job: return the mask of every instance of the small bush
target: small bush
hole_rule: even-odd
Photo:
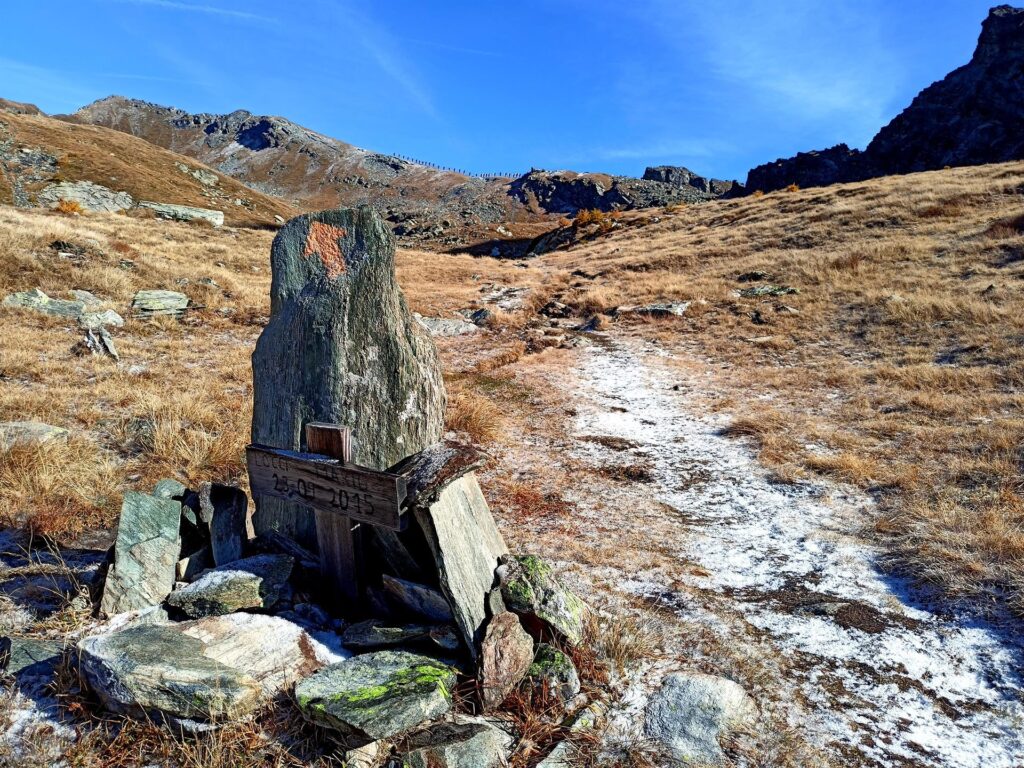
[[[82,215],[85,211],[79,202],[73,200],[61,199],[54,208],[54,210],[63,215]]]
[[[795,183],[791,183],[784,189],[788,192],[796,192],[800,190],[799,185]]]
[[[578,211],[574,223],[578,226],[583,226],[591,224],[600,224],[607,219],[607,214],[598,209],[586,209]]]
[[[568,218],[563,216],[559,218],[558,223],[559,228],[567,228],[571,226],[573,222]]]
[[[763,190],[758,189],[752,192],[751,196],[755,198],[762,198],[765,194]]]

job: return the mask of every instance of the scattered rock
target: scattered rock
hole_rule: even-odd
[[[404,764],[410,768],[504,768],[514,740],[510,734],[483,718],[456,715],[451,721],[434,724],[411,735],[402,741],[400,747],[404,760]]]
[[[72,347],[72,352],[77,355],[109,356],[115,360],[119,360],[119,354],[109,332],[102,325],[95,328],[87,329],[85,337]]]
[[[762,282],[771,280],[773,278],[768,273],[761,271],[748,271],[750,272],[743,273],[737,276],[737,281],[746,283],[751,282]]]
[[[345,647],[358,650],[372,650],[429,643],[444,650],[453,651],[458,649],[459,641],[452,627],[445,625],[423,625],[419,624],[395,626],[378,619],[372,619],[351,625],[342,633],[341,642]]]
[[[143,290],[136,293],[133,299],[132,310],[139,316],[148,317],[162,315],[181,315],[189,305],[190,301],[186,295],[180,292],[165,290]]]
[[[110,711],[159,718],[179,723],[184,720],[206,723],[228,717],[236,718],[247,714],[338,657],[298,627],[278,617],[239,613],[181,623],[134,626],[119,632],[87,637],[78,643],[81,668],[87,682]]]
[[[569,306],[557,301],[550,301],[539,310],[542,315],[553,318],[566,318],[571,316],[572,310]]]
[[[739,290],[738,295],[745,298],[753,298],[770,296],[775,297],[794,294],[798,294],[799,290],[791,287],[767,284]]]
[[[645,305],[633,305],[617,307],[616,314],[625,314],[642,315],[654,317],[683,316],[690,306],[692,302],[685,302],[655,303]]]
[[[114,213],[135,207],[135,200],[126,192],[115,192],[103,186],[87,181],[51,183],[39,193],[37,199],[42,207],[54,208],[62,201],[77,202],[83,209],[95,212]]]
[[[475,333],[479,331],[479,327],[474,323],[452,318],[439,318],[425,317],[413,312],[416,320],[434,337],[453,337]]]
[[[140,201],[137,206],[152,210],[160,218],[185,222],[197,221],[205,221],[216,227],[221,227],[224,223],[224,213],[220,211],[189,206],[158,203],[147,201]]]
[[[83,313],[85,309],[85,304],[77,300],[54,299],[38,288],[29,291],[19,292],[6,296],[2,302],[3,306],[29,309],[54,316],[78,319]]]
[[[188,616],[194,618],[227,614],[247,609],[270,609],[278,602],[292,569],[294,561],[289,556],[264,554],[238,560],[202,573],[196,580],[184,587],[170,593],[166,604],[182,611]]]
[[[10,637],[0,637],[0,672],[9,677],[15,678],[21,684],[30,684],[51,680],[57,665],[65,653],[65,644],[61,641],[49,640],[15,636]]]
[[[89,291],[77,289],[73,289],[68,292],[75,301],[81,301],[86,308],[94,308],[102,305],[103,302],[99,298]]]
[[[40,422],[28,421],[0,423],[0,450],[8,451],[15,447],[33,447],[53,442],[66,442],[69,434],[68,430]]]
[[[535,657],[526,674],[532,680],[535,687],[545,690],[549,696],[566,705],[580,693],[581,683],[577,670],[571,659],[563,652],[548,644],[543,643],[538,646]]]
[[[100,329],[108,326],[115,327],[123,327],[125,321],[118,313],[110,309],[97,312],[84,312],[78,317],[78,322],[81,327],[87,329]]]
[[[514,613],[506,611],[493,617],[489,623],[481,646],[479,679],[482,701],[485,711],[496,709],[520,684],[534,660],[533,639],[522,627],[518,618]]]
[[[355,657],[347,661],[326,667],[298,684],[294,692],[299,708],[310,721],[350,736],[365,738],[370,741],[392,737],[443,715],[449,711],[456,678],[455,670],[431,658],[401,651],[380,651]]]
[[[596,730],[607,718],[608,710],[607,705],[603,702],[597,701],[592,703],[569,720],[568,727],[570,735],[586,731]],[[574,768],[581,764],[581,754],[579,746],[573,740],[566,740],[559,743],[544,760],[537,764],[537,768]]]
[[[494,316],[494,313],[490,310],[483,308],[471,312],[467,315],[469,320],[476,325],[483,327],[487,326]]]
[[[536,556],[525,556],[517,557],[505,556],[498,570],[503,598],[509,610],[516,612],[526,620],[526,627],[537,636],[544,627],[550,628],[571,643],[576,644],[582,640],[586,606],[577,596],[560,584],[554,576],[550,565]]]
[[[741,726],[754,720],[757,715],[756,706],[742,687],[730,680],[709,675],[676,673],[665,678],[661,687],[652,697],[645,710],[645,731],[647,736],[667,748],[676,759],[685,762],[712,765],[726,765],[726,759],[719,743],[720,739]]]
[[[124,496],[114,551],[114,562],[109,569],[101,603],[101,611],[109,616],[161,604],[171,591],[174,582],[175,568],[180,549],[179,526],[182,505],[175,500],[162,499],[129,490]]]
[[[399,607],[416,615],[435,622],[450,622],[453,618],[451,607],[443,594],[437,590],[429,587],[385,574],[382,581],[384,590],[389,599]]]

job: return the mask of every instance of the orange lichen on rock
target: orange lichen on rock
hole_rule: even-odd
[[[346,263],[338,241],[347,235],[346,229],[321,222],[314,221],[310,225],[305,247],[304,256],[308,258],[314,254],[318,255],[326,270],[328,277],[334,279],[346,271]]]

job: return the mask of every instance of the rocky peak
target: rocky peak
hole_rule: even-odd
[[[1001,5],[991,9],[988,16],[982,24],[982,31],[972,63],[992,62],[1008,55],[1020,55],[1019,45],[1024,36],[1024,9],[1005,5]]]

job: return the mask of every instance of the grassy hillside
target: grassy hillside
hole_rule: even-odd
[[[31,183],[28,187],[29,192],[38,192],[51,181],[90,181],[118,191],[127,191],[136,199],[224,210],[227,224],[238,226],[259,226],[273,224],[275,214],[287,218],[295,214],[295,209],[278,199],[257,192],[231,178],[218,173],[216,185],[205,185],[194,175],[177,167],[182,164],[192,171],[198,170],[215,173],[193,159],[165,150],[138,138],[113,130],[95,126],[71,124],[44,116],[3,112],[0,116],[0,140],[10,140],[14,148],[40,148],[58,158],[57,174],[53,179]],[[10,203],[12,199],[9,180],[0,180],[0,202]],[[235,199],[244,200],[244,205],[235,205]]]
[[[619,219],[620,229],[547,257],[550,268],[579,275],[564,299],[584,311],[601,312],[622,304],[667,299],[693,302],[684,318],[634,327],[672,351],[678,366],[709,362],[721,397],[709,406],[737,414],[731,432],[758,441],[762,460],[775,468],[781,483],[815,472],[863,486],[883,502],[884,518],[864,521],[917,577],[940,584],[953,594],[1008,600],[1024,611],[1024,349],[1024,164],[1016,163],[932,172],[804,191],[794,190]],[[776,296],[742,295],[764,285],[796,290]]]

